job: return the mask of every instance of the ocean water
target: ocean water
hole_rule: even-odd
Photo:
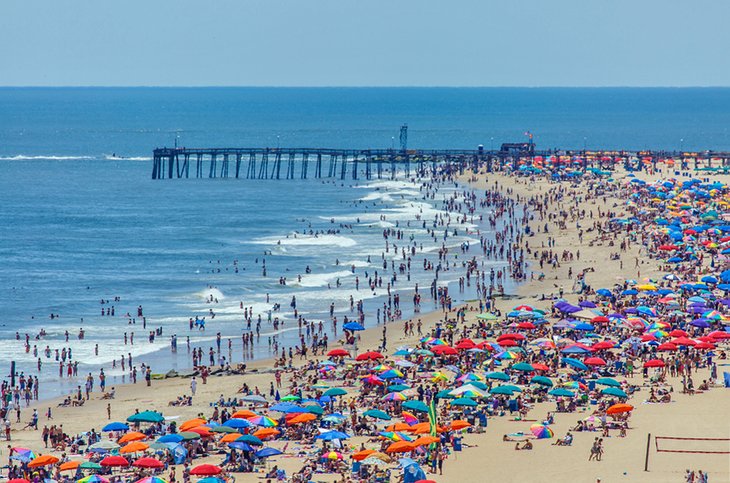
[[[419,185],[402,178],[394,181],[284,180],[151,180],[151,150],[159,146],[249,146],[382,148],[397,144],[400,124],[409,124],[409,148],[469,148],[522,140],[529,129],[539,147],[572,147],[696,149],[730,150],[730,89],[92,89],[0,89],[0,372],[14,359],[22,370],[36,375],[36,360],[14,336],[48,331],[44,339],[30,342],[40,351],[71,346],[82,373],[92,372],[127,353],[152,364],[155,371],[189,366],[184,337],[205,350],[213,345],[216,331],[235,338],[233,362],[244,360],[240,347],[242,320],[239,302],[265,315],[261,338],[250,357],[269,356],[267,340],[275,332],[265,321],[272,302],[283,307],[275,316],[287,321],[278,334],[282,346],[294,345],[298,337],[289,302],[295,294],[300,313],[310,320],[326,319],[330,302],[335,301],[339,320],[349,312],[349,294],[365,300],[367,326],[375,326],[375,310],[383,305],[382,292],[354,291],[354,277],[382,269],[382,229],[396,224],[428,250],[435,249],[416,217],[430,221],[441,212],[440,202],[423,200]],[[75,382],[58,378],[57,361],[40,356],[45,364],[40,374],[45,394],[57,394],[75,386]],[[427,293],[432,274],[413,268],[411,281],[399,280],[405,313],[415,282]],[[447,244],[474,243],[486,229],[471,219]],[[188,317],[205,316],[211,308],[217,313],[204,332],[188,332]],[[141,303],[148,319],[148,329],[128,325],[127,311],[134,316]],[[101,316],[100,300],[117,298],[114,317]],[[153,345],[146,341],[148,331],[161,326],[164,334]],[[180,352],[170,357],[169,335],[178,333]],[[135,346],[123,344],[123,332],[135,333]],[[301,234],[309,230],[340,230],[315,237]],[[444,274],[441,283],[453,282],[460,271]],[[84,341],[75,340],[80,326],[88,333]],[[121,370],[111,371],[112,379],[120,382]],[[217,304],[205,303],[211,294],[219,300]],[[287,286],[279,285],[279,277],[287,277]],[[486,261],[499,268],[503,261]],[[71,343],[63,340],[68,329]],[[267,276],[261,270],[266,258]]]

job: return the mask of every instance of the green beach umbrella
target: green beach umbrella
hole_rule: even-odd
[[[601,393],[605,395],[610,395],[619,397],[624,398],[628,398],[628,394],[626,393],[622,390],[615,387],[607,387],[602,390]]]
[[[99,464],[94,462],[88,461],[81,463],[79,466],[80,469],[91,470],[101,470],[102,468],[103,467]]]
[[[474,407],[478,405],[477,402],[472,399],[468,398],[461,398],[457,399],[453,400],[455,401],[451,401],[451,405],[454,406],[463,406]]]
[[[210,432],[215,433],[232,433],[237,432],[237,429],[232,428],[232,427],[220,425],[221,426],[217,426],[210,428]]]
[[[281,402],[282,401],[286,402],[297,401],[301,399],[299,396],[289,394],[291,395],[287,395],[281,398]]]
[[[429,409],[427,405],[421,401],[415,400],[411,400],[403,403],[402,406],[404,408],[422,412],[428,412]]]
[[[489,379],[499,380],[504,381],[508,381],[510,380],[510,376],[503,372],[491,372],[486,374],[486,378]]]
[[[331,388],[324,392],[324,395],[329,397],[336,396],[346,395],[347,391],[343,389],[338,387],[333,387],[335,388]]]
[[[383,411],[375,409],[371,409],[364,412],[362,416],[367,416],[378,419],[385,420],[390,420],[392,419],[390,415],[389,415]]]
[[[543,376],[536,376],[531,379],[531,383],[537,384],[548,387],[552,387],[554,385],[553,384],[552,380],[547,377]]]
[[[621,385],[618,381],[612,378],[604,377],[606,378],[600,378],[596,380],[596,383],[599,384],[607,386],[616,387],[620,387]]]
[[[311,404],[304,406],[304,407],[308,413],[314,414],[317,415],[323,415],[324,411],[322,407],[317,404]]]
[[[155,423],[164,421],[164,417],[161,413],[154,411],[148,411],[150,410],[137,413],[132,415],[127,418],[127,422],[144,422]]]
[[[445,398],[452,398],[456,397],[450,394],[451,390],[445,389],[447,390],[442,390],[437,393],[437,397],[442,399]]]
[[[388,391],[391,392],[400,392],[405,390],[410,389],[410,387],[406,385],[402,384],[395,384],[388,387]]]
[[[529,372],[534,371],[534,369],[532,365],[528,363],[522,362],[521,362],[511,366],[512,369],[521,371],[525,372]]]
[[[195,432],[185,431],[187,432],[182,432],[178,433],[180,437],[181,437],[185,440],[191,440],[200,439],[201,435]]]
[[[508,386],[497,386],[490,389],[489,393],[492,394],[505,395],[509,395],[511,396],[514,392],[512,388]]]
[[[548,391],[548,395],[563,397],[575,397],[575,393],[571,391],[564,388],[558,388]]]

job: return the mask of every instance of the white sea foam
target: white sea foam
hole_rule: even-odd
[[[90,160],[95,158],[92,156],[69,156],[47,155],[24,155],[20,155],[10,156],[0,156],[0,161],[14,161],[37,160]]]
[[[350,270],[342,270],[344,271],[330,272],[331,273],[306,274],[302,276],[301,283],[296,278],[288,282],[288,285],[296,287],[305,287],[309,288],[324,287],[329,283],[335,283],[338,278],[342,279],[354,275]]]
[[[280,237],[274,236],[261,238],[254,240],[250,243],[265,245],[294,246],[336,246],[344,248],[355,246],[357,242],[351,238],[338,235],[313,235],[291,234],[288,236]]]
[[[108,155],[104,154],[104,159],[108,160],[133,161],[151,161],[152,157],[139,156],[135,157],[128,157],[112,155]]]

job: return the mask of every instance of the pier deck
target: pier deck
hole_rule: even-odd
[[[410,175],[421,176],[441,170],[462,170],[468,167],[485,167],[489,170],[502,169],[508,164],[515,169],[521,164],[528,164],[549,159],[565,160],[584,169],[590,167],[601,168],[619,164],[654,163],[669,159],[695,167],[716,165],[729,166],[730,152],[619,151],[569,150],[535,150],[531,143],[502,144],[501,150],[467,149],[403,150],[389,149],[271,148],[158,148],[153,151],[152,179],[202,178],[290,179],[325,178],[353,179],[392,178],[398,171]],[[191,177],[191,165],[194,169]]]

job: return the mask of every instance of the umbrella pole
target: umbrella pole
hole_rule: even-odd
[[[644,471],[646,472],[650,471],[648,470],[649,462],[649,455],[651,439],[651,435],[652,434],[648,433],[647,438],[647,443],[645,459],[645,466]]]

